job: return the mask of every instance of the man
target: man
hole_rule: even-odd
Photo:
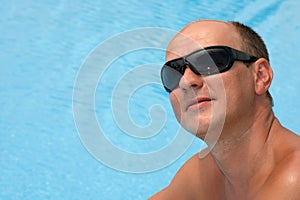
[[[270,200],[292,200],[300,199],[300,137],[282,126],[272,111],[272,98],[268,91],[273,77],[273,73],[269,63],[268,54],[263,41],[251,28],[236,22],[224,22],[207,20],[190,23],[177,34],[169,44],[166,55],[167,62],[162,69],[162,80],[165,88],[170,94],[170,100],[177,119],[184,128],[207,142],[208,148],[188,160],[181,168],[167,187],[149,199],[153,200],[160,199],[182,200],[186,199],[213,200]]]

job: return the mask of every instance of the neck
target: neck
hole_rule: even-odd
[[[272,111],[267,112],[261,112],[257,115],[249,126],[240,131],[222,132],[221,137],[212,149],[211,154],[214,158],[222,174],[224,175],[226,184],[228,186],[227,190],[232,193],[247,193],[249,188],[257,188],[264,183],[263,177],[267,177],[267,173],[273,165],[271,161],[269,163],[266,159],[270,159],[270,149],[268,145],[272,131],[272,127],[274,120],[274,115]]]

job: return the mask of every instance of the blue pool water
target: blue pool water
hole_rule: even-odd
[[[114,0],[86,1],[80,0],[42,1],[16,1],[2,2],[0,10],[2,15],[0,21],[0,63],[1,67],[0,80],[0,128],[1,132],[0,159],[0,199],[145,199],[168,184],[176,172],[187,159],[204,147],[202,142],[181,131],[172,113],[167,94],[163,90],[159,82],[159,67],[163,62],[164,57],[163,50],[171,35],[189,22],[198,19],[239,20],[251,26],[262,35],[269,49],[271,60],[275,75],[271,90],[275,102],[274,111],[283,124],[295,132],[300,133],[299,123],[300,109],[299,75],[300,29],[300,2],[291,0],[283,1],[276,0],[256,1],[210,1],[206,0],[200,1],[181,0],[175,1],[160,1]]]

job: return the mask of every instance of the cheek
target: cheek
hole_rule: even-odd
[[[245,105],[252,101],[254,86],[253,82],[253,78],[248,70],[245,66],[239,66],[234,68],[230,71],[223,73],[211,76],[206,77],[206,82],[208,86],[209,90],[212,97],[216,97],[218,109],[225,108],[229,110],[235,109],[238,105]]]
[[[225,80],[223,76],[222,78],[222,74],[216,74],[218,75],[209,76],[205,78],[205,84],[206,82],[208,92],[211,98],[217,100],[217,103],[218,109],[225,107],[226,107],[227,97],[228,96],[227,83],[226,78]],[[230,86],[228,87],[230,88]],[[230,89],[229,90],[230,93]]]
[[[170,101],[175,115],[177,120],[179,121],[177,122],[180,122],[181,116],[181,104],[179,99],[177,95],[173,92],[170,95]]]
[[[244,73],[242,74],[236,74],[229,79],[224,79],[224,83],[226,92],[226,101],[227,109],[229,109],[228,113],[229,112],[233,111],[238,112],[242,112],[236,115],[241,114],[247,112],[252,108],[254,100],[255,97],[253,80],[250,73]]]

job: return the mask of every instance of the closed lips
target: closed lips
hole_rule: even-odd
[[[199,104],[203,102],[208,102],[212,101],[212,99],[208,97],[197,97],[199,98],[195,98],[188,101],[187,105],[187,109],[192,106],[196,104]]]

